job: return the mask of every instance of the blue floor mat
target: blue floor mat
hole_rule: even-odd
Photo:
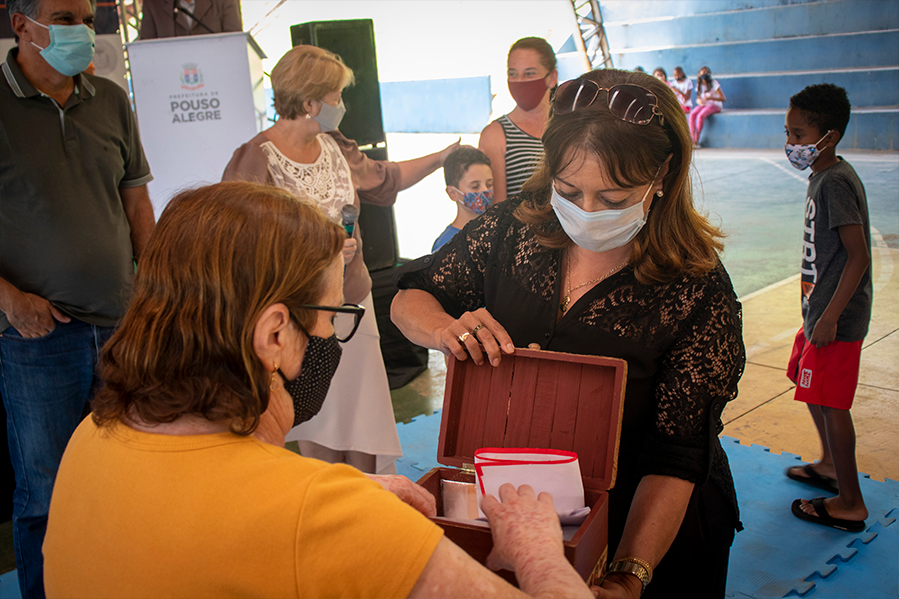
[[[823,492],[790,479],[783,474],[787,467],[801,463],[798,456],[791,454],[773,454],[762,446],[743,446],[734,438],[722,437],[721,441],[731,464],[745,529],[737,535],[731,552],[726,597],[762,599],[789,597],[824,599],[843,599],[854,597],[873,599],[899,597],[899,571],[897,564],[899,549],[899,481],[876,482],[862,474],[861,487],[870,514],[865,532],[854,534],[801,521],[792,515],[790,507],[794,499],[818,497]],[[398,473],[415,480],[438,465],[436,459],[440,415],[419,417],[407,424],[397,424],[405,456],[396,462]]]
[[[820,599],[843,599],[849,597],[882,598],[899,596],[899,573],[895,564],[899,551],[899,481],[876,482],[864,475],[860,477],[861,489],[870,513],[865,532],[854,534],[802,521],[791,514],[790,506],[797,497],[807,499],[827,494],[815,488],[786,478],[784,472],[788,467],[803,463],[793,454],[772,454],[765,447],[740,445],[736,439],[722,436],[722,443],[730,460],[745,530],[737,534],[731,553],[727,590],[728,597],[776,598],[796,596]]]
[[[401,423],[397,424],[398,432],[404,456],[396,461],[397,473],[416,481],[433,468],[440,466],[436,458],[441,416],[439,411],[435,411],[432,416],[420,416],[405,424]]]

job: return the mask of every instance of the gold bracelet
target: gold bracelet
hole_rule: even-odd
[[[608,573],[619,572],[628,573],[637,577],[643,585],[643,592],[653,578],[653,571],[651,566],[647,561],[634,557],[625,557],[614,560],[609,566]]]

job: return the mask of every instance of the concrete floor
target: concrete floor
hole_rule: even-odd
[[[788,279],[784,283],[743,298],[744,318],[744,341],[747,348],[747,367],[740,384],[738,398],[727,406],[723,414],[724,434],[739,439],[742,443],[763,445],[778,453],[786,451],[800,455],[807,461],[820,457],[820,442],[805,404],[793,400],[794,385],[786,378],[786,366],[799,321],[798,279]],[[894,268],[899,264],[899,249],[880,247],[873,251],[873,270],[875,289],[871,328],[863,346],[859,386],[852,412],[856,430],[858,469],[877,480],[899,480],[899,341],[899,278]]]

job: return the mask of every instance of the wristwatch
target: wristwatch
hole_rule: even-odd
[[[633,557],[627,557],[614,560],[609,566],[608,573],[621,572],[631,574],[637,577],[642,583],[644,591],[652,579],[653,574],[651,565],[647,562],[641,559]]]

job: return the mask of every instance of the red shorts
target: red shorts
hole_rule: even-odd
[[[858,381],[862,341],[852,342],[833,341],[820,350],[806,340],[801,327],[796,336],[787,370],[787,377],[797,385],[794,399],[805,403],[845,410],[851,409]]]

